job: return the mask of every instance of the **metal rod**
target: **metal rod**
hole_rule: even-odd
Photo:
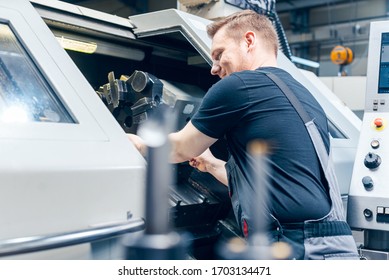
[[[75,245],[97,241],[114,237],[128,233],[140,231],[144,229],[145,223],[143,219],[139,218],[134,218],[122,223],[118,223],[113,225],[97,227],[93,228],[70,232],[41,236],[36,236],[26,237],[4,240],[0,241],[0,257],[11,256],[20,254],[29,253]]]
[[[145,215],[146,225],[145,234],[168,234],[171,230],[171,226],[169,222],[169,210],[168,206],[169,196],[169,188],[172,184],[172,168],[168,161],[170,150],[170,144],[168,140],[168,132],[172,130],[172,112],[158,106],[148,120],[138,129],[138,134],[145,142],[148,147],[147,156],[146,185],[146,202]]]

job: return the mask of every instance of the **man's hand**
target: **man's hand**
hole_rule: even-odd
[[[191,159],[189,162],[190,165],[195,168],[202,172],[207,172],[211,174],[218,180],[222,183],[227,186],[228,184],[227,173],[226,175],[225,164],[226,162],[215,157],[213,155],[209,149],[207,149],[199,156]]]
[[[209,149],[207,149],[199,156],[191,159],[189,162],[190,165],[195,168],[202,172],[210,172],[214,168],[212,163],[216,160],[217,160],[213,155]]]
[[[133,134],[127,133],[128,138],[134,145],[137,149],[142,155],[144,157],[146,157],[147,151],[147,147],[144,142],[142,138],[137,135]]]

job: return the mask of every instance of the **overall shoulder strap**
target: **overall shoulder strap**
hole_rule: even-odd
[[[303,121],[313,144],[326,178],[329,184],[329,192],[333,205],[334,210],[331,214],[335,218],[339,219],[344,220],[344,214],[340,191],[338,185],[337,179],[335,173],[333,164],[330,156],[327,152],[324,142],[317,127],[291,89],[277,76],[272,73],[267,72],[263,71],[257,70],[258,71],[265,74],[275,83],[288,99],[289,101]]]
[[[304,123],[307,130],[314,145],[317,154],[324,169],[325,170],[327,166],[328,162],[328,157],[327,150],[324,144],[322,137],[321,137],[316,125],[303,107],[303,106],[296,96],[288,86],[279,77],[272,73],[264,71],[256,70],[268,76],[278,87],[282,91],[296,111]],[[315,131],[312,133],[312,129]]]
[[[303,107],[301,103],[297,98],[295,95],[287,85],[277,76],[272,73],[258,70],[268,76],[280,89],[288,99],[289,101],[295,109],[304,123],[305,124],[311,121],[313,121],[312,120],[306,111]]]

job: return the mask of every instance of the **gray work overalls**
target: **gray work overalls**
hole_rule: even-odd
[[[302,119],[307,129],[316,151],[329,186],[329,193],[331,201],[331,209],[329,213],[321,219],[313,220],[308,220],[301,223],[295,223],[281,224],[273,215],[269,214],[271,217],[268,234],[270,243],[279,242],[285,242],[292,246],[292,252],[287,259],[315,259],[319,260],[328,259],[359,259],[357,248],[349,226],[346,222],[341,196],[330,155],[328,154],[320,134],[316,126],[303,108],[301,104],[293,93],[280,78],[271,73],[260,71],[268,76],[280,89],[283,92]],[[250,187],[247,181],[236,164],[232,155],[226,165],[229,185],[229,189],[233,210],[238,223],[246,239],[250,232],[256,230],[249,227],[253,224],[258,224],[253,220],[257,218],[250,207],[245,203],[240,202],[252,200],[255,197]]]

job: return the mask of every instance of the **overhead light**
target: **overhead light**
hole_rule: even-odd
[[[96,53],[95,52],[97,48],[97,44],[93,42],[86,42],[72,39],[61,36],[56,36],[56,38],[62,47],[67,50],[75,51],[90,54]]]
[[[122,58],[127,59],[138,61],[142,61],[145,57],[145,53],[143,50],[129,46],[114,43],[98,39],[95,39],[94,42],[88,41],[88,37],[79,36],[71,34],[67,35],[62,34],[62,32],[56,32],[55,35],[56,38],[60,44],[64,49],[83,53],[90,54],[99,54]]]

